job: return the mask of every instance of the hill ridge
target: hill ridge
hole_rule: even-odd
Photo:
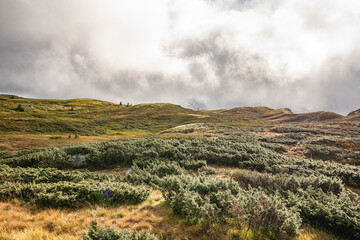
[[[360,114],[351,114],[346,117],[339,114],[327,111],[321,111],[306,113],[294,113],[288,108],[273,109],[265,106],[247,107],[238,107],[230,109],[206,110],[194,110],[170,103],[145,103],[133,105],[122,105],[106,101],[89,98],[59,99],[40,99],[26,98],[8,94],[4,95],[0,95],[0,133],[20,132],[25,133],[68,133],[77,132],[83,135],[122,134],[129,131],[143,131],[151,133],[156,133],[180,125],[195,123],[221,123],[239,127],[256,127],[275,124],[288,123],[328,122],[337,121],[360,121]],[[19,103],[23,109],[18,108]]]

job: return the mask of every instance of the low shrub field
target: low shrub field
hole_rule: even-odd
[[[164,197],[169,204],[175,214],[183,217],[191,224],[200,224],[204,226],[219,226],[224,231],[232,231],[236,230],[240,232],[240,237],[245,238],[250,234],[256,239],[260,238],[277,239],[291,239],[300,233],[302,223],[308,223],[327,230],[347,239],[358,239],[360,230],[360,208],[356,205],[359,198],[356,194],[346,189],[340,178],[321,175],[300,176],[295,174],[274,174],[243,171],[239,171],[232,174],[230,179],[221,179],[215,176],[205,176],[200,174],[192,175],[186,174],[186,169],[182,169],[179,164],[171,161],[166,164],[159,160],[155,160],[150,164],[138,165],[126,178],[129,182],[147,183],[154,187],[162,190]],[[166,171],[159,171],[159,166],[165,166]]]
[[[243,142],[249,139],[245,137],[238,136],[231,140],[225,138],[198,140],[165,140],[153,138],[130,140],[121,140],[99,143],[95,143],[63,146],[57,149],[43,149],[21,152],[13,156],[2,159],[0,163],[8,165],[13,167],[17,166],[26,167],[53,167],[61,169],[68,168],[90,167],[93,168],[106,168],[117,165],[132,165],[136,159],[149,159],[158,158],[169,159],[184,162],[204,160],[208,164],[215,164],[221,166],[225,166],[238,167],[251,170],[255,170],[260,172],[297,174],[306,176],[313,175],[321,175],[339,177],[345,184],[355,187],[360,187],[360,168],[336,163],[329,161],[315,161],[308,159],[302,159],[290,158],[264,147],[255,140],[252,142]]]
[[[303,223],[324,229],[343,239],[360,239],[360,217],[359,196],[347,188],[359,189],[360,185],[360,166],[337,163],[328,159],[318,160],[293,158],[282,154],[289,148],[298,144],[320,146],[324,141],[310,141],[315,135],[328,131],[324,129],[313,129],[278,127],[269,130],[286,135],[273,137],[257,136],[237,131],[231,128],[232,134],[214,135],[210,138],[194,139],[164,139],[153,137],[138,139],[126,139],[99,143],[77,144],[23,151],[10,155],[4,155],[0,161],[0,199],[5,200],[15,198],[43,207],[70,208],[77,208],[99,204],[105,205],[120,204],[137,204],[146,200],[154,189],[160,190],[171,212],[182,219],[189,225],[199,225],[206,231],[216,230],[233,239],[292,239],[300,234]],[[128,230],[119,231],[112,228],[101,227],[94,221],[83,238],[88,240],[103,239],[157,239],[155,235]],[[95,171],[119,166],[131,168],[124,177],[116,174],[100,174]],[[212,164],[217,169],[222,167],[233,169],[232,174],[225,174],[208,166]]]

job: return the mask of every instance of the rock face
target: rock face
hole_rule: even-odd
[[[354,116],[360,114],[360,109],[353,111],[348,114],[347,116]]]
[[[360,121],[360,109],[353,111],[349,113],[346,117],[346,120],[351,121]]]
[[[287,114],[293,114],[293,112],[288,108],[283,108],[282,110]]]
[[[73,165],[77,167],[84,166],[86,165],[86,159],[87,155],[78,154],[76,155],[71,156],[71,159],[73,163]]]

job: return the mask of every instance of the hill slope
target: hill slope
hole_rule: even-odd
[[[199,118],[203,118],[203,114],[194,114],[194,111],[171,104],[142,104],[134,106],[126,106],[98,100],[88,99],[54,100],[40,99],[29,99],[11,96],[2,96],[0,99],[0,131],[4,133],[16,132],[31,133],[68,133],[77,132],[83,135],[116,134],[132,129],[137,129],[154,132],[176,126],[185,123],[189,123]],[[21,105],[20,109],[17,108]]]
[[[201,110],[196,111],[172,104],[167,103],[145,104],[141,104],[133,106],[127,106],[99,100],[83,98],[66,100],[36,99],[31,99],[8,95],[0,95],[0,132],[5,133],[65,133],[72,133],[76,132],[82,135],[116,135],[128,131],[138,130],[153,133],[159,132],[180,125],[194,123],[223,123],[240,127],[251,127],[266,126],[281,123],[290,123],[340,121],[348,119],[355,120],[359,119],[356,114],[345,118],[338,114],[325,111],[311,113],[297,114],[292,113],[290,109],[273,109],[265,107],[240,107],[227,110]]]
[[[347,120],[358,121],[360,121],[360,109],[353,111],[349,113],[346,117]]]

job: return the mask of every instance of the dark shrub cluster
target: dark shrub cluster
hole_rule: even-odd
[[[325,146],[313,144],[305,144],[305,147],[307,151],[306,154],[308,157],[316,159],[329,160],[337,160],[341,158],[342,156],[343,151],[340,149],[336,147],[330,146]]]
[[[299,192],[295,194],[290,194],[288,199],[291,206],[297,206],[299,209],[303,219],[310,224],[320,226],[331,232],[337,233],[344,238],[349,239],[360,239],[360,207],[355,205],[352,197],[353,195],[345,191],[340,194],[336,195],[313,189],[308,189],[306,190],[299,190]]]
[[[72,208],[81,207],[87,204],[105,203],[108,204],[137,204],[146,200],[152,191],[149,188],[144,186],[135,186],[125,183],[103,182],[83,181],[78,183],[70,182],[44,183],[32,184],[34,183],[19,183],[7,182],[1,185],[0,186],[0,198],[2,199],[17,198],[26,201],[33,201],[37,205],[43,207],[63,207]]]
[[[357,138],[351,138],[353,139],[346,138],[324,137],[318,138],[312,138],[307,140],[304,145],[306,149],[306,156],[311,158],[325,160],[330,160],[342,163],[346,163],[354,165],[360,165],[360,140]]]
[[[184,160],[179,162],[180,166],[188,170],[199,170],[199,169],[207,167],[207,165],[206,161],[202,160]]]
[[[283,200],[278,196],[270,196],[263,192],[258,190],[252,189],[248,191],[240,189],[238,185],[233,181],[209,177],[195,177],[180,175],[182,176],[170,176],[165,178],[162,183],[162,188],[164,196],[175,214],[185,217],[189,222],[193,223],[212,224],[214,223],[228,227],[234,227],[238,229],[251,229],[257,238],[267,237],[273,239],[286,239],[291,238],[299,234],[299,229],[301,225],[300,215],[295,208],[287,208]]]
[[[88,232],[84,235],[83,239],[86,240],[158,240],[158,238],[154,235],[146,232],[144,233],[140,233],[140,232],[127,229],[124,229],[120,231],[117,231],[116,229],[109,227],[103,227],[98,225],[97,221],[93,221],[89,227]]]
[[[5,164],[14,167],[50,167],[62,169],[67,168],[71,168],[74,166],[71,160],[71,156],[69,155],[62,149],[41,148],[39,149],[34,149],[31,151],[19,151],[16,155],[9,158],[1,159],[0,164]]]
[[[247,229],[251,228],[254,235],[254,239],[263,239],[264,237],[270,239],[292,239],[300,233],[300,229],[302,222],[297,208],[287,206],[284,198],[276,192],[271,195],[265,193],[261,190],[257,189],[251,189],[248,191],[243,191],[239,198],[233,203],[233,207],[230,211],[231,217],[232,215],[237,226],[247,226]]]
[[[259,138],[259,141],[264,142],[271,143],[275,143],[287,145],[294,145],[298,143],[298,140],[295,139],[287,136],[285,135],[279,135],[281,136],[271,137],[265,137]]]
[[[287,146],[282,144],[277,143],[261,142],[260,145],[265,148],[272,150],[278,153],[283,153],[287,151]]]
[[[233,177],[239,184],[243,188],[251,190],[255,188],[261,188],[272,196],[278,196],[286,203],[286,208],[295,208],[299,211],[304,222],[324,228],[329,231],[334,232],[345,238],[352,239],[358,239],[360,236],[360,207],[355,205],[359,197],[355,194],[345,189],[343,185],[339,179],[320,176],[300,177],[296,176],[276,175],[264,174],[252,172],[235,172]]]
[[[117,180],[120,181],[120,177],[115,175],[100,174],[88,171],[68,170],[69,171],[54,169],[56,168],[28,168],[16,167],[14,168],[7,165],[0,165],[0,183],[9,182],[34,183],[55,183],[60,181],[79,182],[86,180],[90,180],[104,181],[108,180],[115,181]]]
[[[339,164],[339,163],[319,161],[315,161],[308,159],[302,159],[290,158],[283,156],[275,156],[270,155],[267,157],[262,156],[251,158],[248,160],[239,162],[239,167],[241,168],[274,174],[282,173],[286,173],[291,175],[308,176],[314,175],[317,176],[322,175],[330,177],[337,177],[343,181],[347,185],[355,187],[360,187],[360,168],[355,166]]]
[[[273,191],[279,190],[280,191],[290,191],[296,193],[300,189],[305,190],[310,187],[314,189],[321,189],[323,192],[328,193],[339,194],[345,190],[344,186],[341,180],[337,178],[331,177],[327,177],[322,175],[318,176],[302,176],[283,174],[278,174],[274,175],[266,173],[261,173],[250,171],[238,171],[232,174],[233,179],[238,182],[239,186],[245,189],[262,187],[262,188]]]
[[[143,183],[157,187],[159,186],[163,177],[170,175],[178,175],[185,174],[188,172],[180,166],[178,162],[164,159],[153,159],[147,160],[137,160],[134,162],[133,169],[124,179],[124,181],[137,184],[141,184]]]
[[[132,171],[124,177],[124,181],[137,184],[147,184],[159,189],[163,178],[167,176],[175,176],[189,174],[189,173],[201,175],[211,175],[216,173],[216,170],[210,167],[208,167],[206,161],[200,160],[175,160],[163,158],[156,159],[138,159],[133,161]]]
[[[309,128],[290,126],[280,126],[278,127],[273,127],[269,130],[272,132],[281,133],[303,133],[320,134],[324,134],[327,132],[321,129],[315,128]]]
[[[44,207],[62,207],[75,208],[90,204],[96,204],[100,203],[111,204],[136,204],[145,201],[151,193],[151,188],[144,186],[136,186],[120,181],[118,176],[109,176],[102,174],[97,174],[88,172],[70,171],[62,171],[54,169],[16,168],[1,165],[0,176],[0,199],[6,199],[17,198],[26,201],[34,202],[36,205]]]

